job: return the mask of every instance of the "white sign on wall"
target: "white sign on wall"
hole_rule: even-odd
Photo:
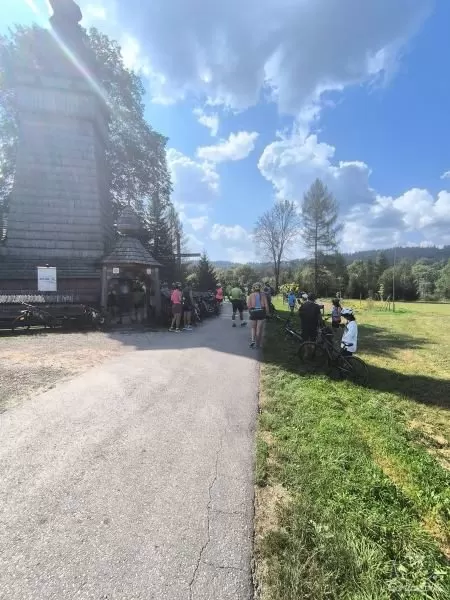
[[[57,278],[56,267],[37,267],[38,285],[38,291],[47,292],[57,292]]]

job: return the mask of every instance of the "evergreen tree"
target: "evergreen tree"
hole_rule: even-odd
[[[385,253],[383,252],[379,252],[376,257],[375,264],[375,271],[374,275],[378,282],[380,278],[384,272],[385,270],[389,268],[389,262],[387,257]]]
[[[320,273],[325,267],[322,256],[333,253],[337,251],[337,242],[338,236],[342,228],[338,221],[338,206],[336,201],[325,185],[317,178],[304,197],[302,206],[303,226],[303,242],[305,247],[312,258],[312,265],[314,276],[314,291],[318,293]]]
[[[438,278],[436,282],[436,290],[440,297],[444,299],[450,299],[450,258],[446,265],[442,269]]]
[[[145,222],[149,248],[153,255],[158,260],[173,259],[174,254],[170,228],[168,219],[167,208],[162,201],[159,194],[155,193],[148,203],[145,212]]]
[[[209,260],[207,255],[205,251],[204,251],[197,266],[197,274],[199,290],[205,292],[203,291],[213,290],[217,283],[217,276],[215,270],[213,266]]]

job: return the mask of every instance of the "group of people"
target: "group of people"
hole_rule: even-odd
[[[352,355],[357,349],[358,329],[355,316],[351,308],[342,307],[339,298],[332,299],[331,323],[333,329],[339,331],[342,325],[342,319],[345,319],[344,331],[341,340],[342,353],[345,355]],[[303,294],[299,309],[299,315],[301,323],[302,332],[302,336],[305,341],[316,341],[318,329],[323,323],[324,304],[318,304],[315,294]],[[288,302],[293,314],[291,294],[288,294]]]
[[[181,333],[181,325],[183,321],[183,331],[193,331],[192,323],[193,313],[195,309],[195,304],[192,286],[187,282],[183,289],[182,283],[174,283],[170,294],[171,314],[172,318],[169,332]],[[222,285],[218,284],[215,292],[210,291],[219,306],[223,303],[224,295]],[[161,291],[163,295],[167,287],[163,287]],[[162,284],[166,286],[168,284]]]
[[[268,282],[263,286],[259,283],[254,284],[247,299],[245,291],[237,284],[233,286],[228,295],[232,308],[232,327],[236,327],[236,318],[238,313],[241,327],[247,324],[244,317],[244,311],[248,308],[251,325],[251,335],[250,348],[257,348],[261,346],[265,320],[274,310],[272,299],[274,291]],[[317,302],[316,295],[303,292],[297,295],[292,291],[286,296],[292,315],[298,305],[302,330],[302,336],[305,341],[315,341],[319,327],[323,324],[324,305]],[[169,332],[180,332],[182,318],[185,331],[192,331],[192,315],[194,308],[194,301],[192,287],[188,284],[182,289],[181,284],[174,284],[170,297],[172,308],[172,320]],[[340,330],[343,318],[346,322],[341,341],[343,354],[353,354],[357,349],[358,328],[352,308],[342,308],[339,297],[332,300],[331,324],[333,329]],[[219,306],[223,303],[225,294],[221,284],[216,285],[215,299]]]

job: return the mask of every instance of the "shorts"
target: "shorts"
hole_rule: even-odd
[[[193,305],[189,303],[184,303],[183,308],[183,312],[185,313],[192,312],[193,310]]]
[[[242,300],[233,300],[231,301],[232,305],[233,314],[236,314],[236,312],[242,313],[244,309],[244,305]]]
[[[250,310],[249,315],[251,321],[261,321],[266,319],[267,315],[265,310],[263,309],[256,309],[256,308]]]
[[[180,304],[173,304],[172,307],[172,311],[173,317],[182,313],[182,305]]]

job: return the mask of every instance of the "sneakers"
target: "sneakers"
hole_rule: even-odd
[[[256,346],[256,344],[253,340],[250,344],[250,348],[254,349]]]
[[[193,330],[192,326],[187,326],[182,329],[185,331],[193,331]]]
[[[177,333],[181,333],[181,331],[178,327],[175,331]]]
[[[175,329],[171,327],[171,329],[170,327],[168,331],[171,332],[175,332]]]
[[[246,321],[242,321],[241,323],[241,327],[245,327],[247,324],[247,322]]]

